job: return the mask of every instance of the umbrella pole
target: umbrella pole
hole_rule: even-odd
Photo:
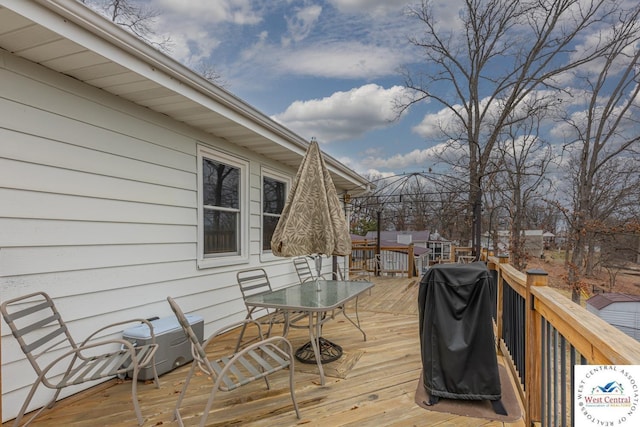
[[[319,292],[321,291],[318,281],[321,279],[322,259],[320,254],[316,254],[315,256],[314,254],[314,259],[316,270],[316,276],[315,280],[316,284],[316,291]]]
[[[314,256],[315,265],[317,273],[316,277],[319,279],[321,275],[322,263],[322,258],[320,254],[318,254]]]

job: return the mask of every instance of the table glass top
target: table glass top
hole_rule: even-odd
[[[341,305],[347,301],[355,297],[373,286],[372,282],[362,281],[349,281],[319,280],[317,281],[309,281],[289,287],[279,289],[269,293],[260,294],[247,297],[245,301],[248,305],[252,305],[264,307],[296,309],[316,311],[331,309]]]

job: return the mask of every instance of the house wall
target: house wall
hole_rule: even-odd
[[[245,310],[235,279],[236,270],[264,264],[275,288],[295,283],[296,277],[291,260],[261,256],[261,165],[293,176],[295,171],[134,104],[0,50],[0,287],[3,300],[40,290],[51,294],[74,336],[82,339],[98,326],[133,317],[165,316],[170,314],[166,296],[175,297],[186,312],[195,312],[205,317],[205,336],[224,323],[244,318]],[[197,269],[197,185],[196,152],[197,144],[206,144],[250,160],[251,177],[250,263],[210,269]],[[3,421],[14,418],[36,376],[2,320],[2,387]],[[43,405],[51,394],[48,389],[35,398],[33,408]],[[62,392],[64,397],[82,388]]]

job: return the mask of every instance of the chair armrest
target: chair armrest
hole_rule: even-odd
[[[131,367],[135,367],[138,363],[137,359],[134,356],[137,348],[131,343],[125,340],[119,339],[111,339],[113,340],[108,340],[96,342],[89,344],[83,345],[67,351],[50,362],[44,367],[40,373],[39,378],[42,382],[47,384],[47,387],[56,388],[56,386],[48,381],[46,376],[49,371],[63,360],[72,356],[74,358],[67,364],[67,371],[72,368],[76,359],[86,360],[88,355],[84,355],[83,352],[95,348],[106,346],[120,345],[120,351],[126,350],[131,356],[130,357],[132,362]],[[110,353],[115,352],[110,349]]]
[[[146,324],[149,329],[151,338],[151,343],[154,344],[156,343],[154,329],[152,324],[149,320],[140,318],[133,318],[135,319],[130,319],[113,323],[100,328],[96,330],[92,333],[82,342],[81,347],[85,346],[91,339],[99,333],[106,330],[113,328],[116,326],[134,323],[142,323]]]

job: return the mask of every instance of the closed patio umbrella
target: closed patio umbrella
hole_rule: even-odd
[[[346,256],[351,253],[351,239],[346,219],[331,177],[323,158],[316,140],[313,138],[299,168],[281,215],[271,240],[272,253],[277,256],[287,257],[302,256],[315,256],[317,274],[320,278],[322,255],[333,256],[331,255]],[[330,362],[340,357],[342,353],[341,347],[320,337],[320,355],[322,363]],[[316,363],[310,342],[296,351],[296,357],[303,363]]]
[[[271,244],[273,255],[286,257],[316,255],[334,255],[345,256],[351,254],[351,239],[346,219],[331,177],[320,151],[317,141],[313,138],[299,168],[281,215],[272,237]]]

